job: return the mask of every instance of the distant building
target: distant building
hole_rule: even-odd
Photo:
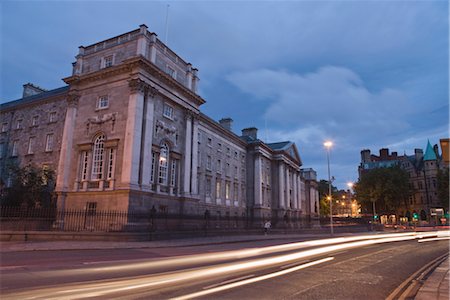
[[[256,128],[243,129],[241,137],[232,132],[232,119],[225,118],[217,122],[200,112],[200,106],[206,102],[197,92],[199,83],[198,70],[167,47],[143,24],[139,29],[81,48],[73,65],[73,75],[63,79],[68,85],[50,92],[31,84],[24,85],[23,98],[1,105],[0,161],[4,171],[6,163],[12,161],[22,166],[32,163],[57,170],[56,191],[58,195],[57,205],[60,210],[74,209],[90,211],[148,211],[152,209],[162,213],[204,216],[208,211],[212,218],[244,217],[257,226],[263,219],[271,219],[280,226],[298,227],[303,220],[318,216],[317,184],[313,169],[301,170],[302,162],[295,143],[285,142],[268,144],[258,139]],[[2,184],[6,189],[12,175],[2,171]],[[190,224],[197,229],[199,224]]]
[[[437,175],[439,168],[448,167],[443,158],[444,156],[439,156],[438,145],[431,146],[429,140],[424,154],[422,149],[415,149],[414,155],[398,155],[396,151],[389,154],[389,149],[385,148],[381,149],[378,156],[371,154],[370,150],[361,150],[361,162],[358,169],[359,176],[373,169],[385,167],[398,166],[408,172],[409,176],[409,184],[411,192],[408,205],[400,208],[404,217],[411,219],[414,213],[420,214],[420,220],[430,220],[431,209],[442,208],[441,202],[437,195]]]

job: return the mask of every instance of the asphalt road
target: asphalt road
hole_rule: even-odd
[[[413,236],[407,235],[369,238],[356,236],[352,237],[275,245],[278,241],[269,241],[177,248],[97,250],[18,252],[2,255],[1,288],[2,299],[73,299],[82,298],[115,299],[167,299],[171,298],[188,299],[192,298],[209,299],[385,299],[391,292],[411,275],[432,260],[449,252],[449,240],[433,241],[425,237],[419,241]]]

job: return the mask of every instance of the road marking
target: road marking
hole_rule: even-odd
[[[171,300],[185,300],[215,293],[226,290],[245,285],[272,278],[280,276],[306,268],[312,266],[326,262],[334,259],[334,257],[330,257],[314,261],[291,268],[257,277],[252,278],[237,282],[232,283],[218,287],[213,288],[211,289],[189,294],[174,298]]]
[[[209,286],[203,287],[203,290],[210,289],[219,286],[234,282],[241,280],[247,279],[248,278],[256,276],[253,274],[250,275],[244,276],[238,278],[232,279],[215,284]]]
[[[296,262],[286,265],[281,266],[280,269],[284,269],[295,266],[299,265],[299,262]],[[312,261],[310,260],[305,260],[300,263],[306,263]]]
[[[435,238],[431,238],[419,239],[418,241],[419,243],[432,241],[445,240],[450,240],[450,237],[437,237]]]

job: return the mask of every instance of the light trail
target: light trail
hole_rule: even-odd
[[[131,278],[123,279],[104,280],[86,283],[67,284],[59,287],[52,287],[41,289],[35,289],[24,292],[8,295],[2,295],[7,299],[76,299],[92,297],[106,297],[108,294],[110,298],[115,293],[121,293],[131,291],[137,291],[145,288],[147,292],[153,289],[166,287],[190,281],[197,282],[201,279],[213,279],[233,273],[242,272],[251,272],[265,268],[279,265],[292,263],[299,260],[316,256],[329,254],[337,251],[377,244],[411,240],[418,238],[435,237],[440,234],[434,232],[429,232],[425,233],[416,233],[377,235],[368,240],[367,237],[337,238],[344,242],[340,244],[336,244],[269,257],[256,259],[234,263],[226,263],[219,265],[209,266],[183,270],[167,273],[162,273]],[[265,248],[288,249],[292,249],[292,244],[267,247]],[[316,242],[319,244],[326,245],[327,241],[316,241],[296,243],[301,245],[310,244]],[[261,248],[257,253],[268,253],[267,249]],[[330,239],[328,243],[335,243],[337,239]],[[249,250],[243,250],[247,255]],[[241,251],[230,251],[234,253],[238,253]],[[357,240],[350,243],[349,240]],[[286,269],[278,272],[286,271],[290,269]],[[205,256],[210,257],[211,253]],[[201,257],[195,257],[196,260]]]
[[[183,300],[190,299],[211,294],[226,290],[253,283],[284,275],[312,266],[326,262],[335,259],[333,257],[326,258],[307,263],[281,271],[276,272],[253,278],[240,281],[206,290],[174,298],[171,300]]]

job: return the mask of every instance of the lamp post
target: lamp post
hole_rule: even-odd
[[[330,150],[333,144],[331,141],[326,141],[324,144],[324,145],[327,150],[327,156],[328,176],[328,189],[330,201],[330,225],[331,235],[334,235],[333,220],[332,203],[331,184],[330,165]]]

